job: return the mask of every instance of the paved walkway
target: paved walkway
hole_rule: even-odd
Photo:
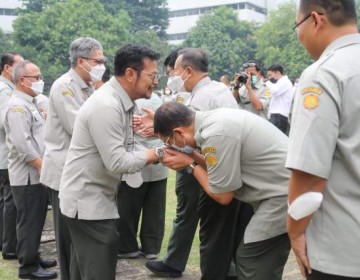
[[[118,260],[117,267],[117,280],[140,280],[159,279],[148,270],[144,266],[146,260],[141,257],[139,259],[129,260]],[[55,247],[54,234],[52,225],[52,221],[47,220],[45,228],[43,232],[42,242],[41,249],[43,257],[48,258],[56,258],[56,252]],[[289,258],[286,266],[284,271],[283,280],[300,280],[302,279],[297,266],[296,261],[292,253]],[[195,267],[187,267],[183,277],[178,279],[187,280],[196,280],[200,279],[200,273],[199,268]],[[163,279],[173,279],[171,278],[160,278]],[[56,268],[59,274],[58,266]]]

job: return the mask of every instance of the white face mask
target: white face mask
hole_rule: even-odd
[[[106,68],[104,64],[102,64],[94,66],[90,66],[90,65],[87,61],[86,63],[92,68],[90,69],[92,70],[88,71],[84,68],[90,75],[92,81],[94,82],[102,80],[102,77],[106,70]]]
[[[44,85],[44,81],[40,80],[39,81],[33,82],[32,81],[31,87],[27,86],[29,88],[37,95],[41,94],[43,93]]]
[[[186,69],[179,75],[171,76],[168,78],[167,85],[171,90],[172,92],[176,93],[181,91],[184,89],[184,85],[186,78],[184,81],[181,77],[183,73],[184,73]]]

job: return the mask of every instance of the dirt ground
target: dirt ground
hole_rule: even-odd
[[[157,279],[157,277],[148,270],[144,266],[146,260],[142,257],[137,259],[131,260],[118,260],[117,267],[117,280],[129,280],[127,279],[136,280],[142,280]],[[53,228],[51,220],[47,220],[43,233],[41,248],[42,256],[46,258],[56,258],[55,242]],[[302,280],[301,275],[298,269],[294,255],[290,254],[288,261],[284,270],[283,280]],[[200,279],[200,273],[199,268],[187,268],[184,273],[182,278],[178,279],[187,280],[191,280]],[[57,270],[59,275],[59,267],[54,268]],[[170,278],[160,278],[163,279],[172,279]]]

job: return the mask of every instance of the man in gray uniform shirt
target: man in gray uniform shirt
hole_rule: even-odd
[[[181,104],[172,102],[163,105],[156,111],[154,121],[154,131],[166,144],[187,149],[200,147],[202,155],[198,153],[187,154],[170,149],[166,149],[166,153],[161,163],[175,170],[184,169],[195,177],[208,196],[220,204],[227,205],[234,199],[251,204],[254,210],[254,214],[246,228],[245,234],[240,243],[237,250],[237,279],[246,280],[280,280],[290,249],[290,244],[286,231],[287,192],[288,188],[289,171],[285,167],[285,163],[288,141],[286,136],[272,124],[256,115],[243,110],[223,108],[206,112],[193,112]],[[218,222],[222,218],[218,217],[214,222]],[[230,243],[234,240],[225,240]]]
[[[58,259],[60,263],[60,267],[61,279],[66,280],[70,279],[69,266],[70,268],[70,235],[66,224],[60,212],[58,196],[61,176],[73,131],[76,116],[78,111],[83,104],[93,92],[91,81],[97,79],[101,79],[103,73],[105,60],[101,44],[93,38],[87,37],[81,37],[76,39],[71,43],[69,51],[71,65],[71,69],[54,82],[50,90],[49,107],[45,130],[45,151],[40,182],[48,187],[49,196],[53,211],[54,221],[55,235]],[[97,78],[90,74],[93,68],[103,69],[103,71],[98,71]]]
[[[309,210],[298,217],[294,218],[295,212],[288,217],[288,233],[302,274],[309,279],[321,280],[360,279],[360,156],[360,121],[359,117],[360,107],[359,97],[360,87],[360,35],[358,34],[355,4],[353,0],[335,0],[331,1],[301,0],[297,10],[294,28],[301,43],[315,61],[301,75],[295,96],[289,150],[286,166],[292,170],[289,192],[290,209]],[[307,205],[315,203],[310,210],[301,201],[307,197]],[[312,198],[319,197],[319,202]]]
[[[56,265],[56,261],[44,260],[40,258],[39,251],[40,241],[46,215],[47,205],[47,193],[45,187],[40,184],[39,180],[42,164],[42,158],[44,150],[44,131],[45,121],[38,109],[35,97],[43,91],[44,84],[40,70],[38,67],[29,61],[23,61],[16,65],[13,75],[16,88],[7,105],[4,115],[4,125],[6,136],[6,142],[10,150],[8,158],[9,162],[8,166],[11,189],[17,210],[17,217],[16,222],[18,246],[17,247],[17,254],[20,265],[19,272],[19,278],[43,279],[52,279],[57,277],[56,272],[48,271],[45,268]]]
[[[89,98],[80,109],[77,115],[69,150],[61,180],[59,193],[61,213],[65,216],[69,229],[76,259],[71,267],[70,276],[71,280],[82,279],[98,279],[111,280],[115,279],[118,247],[118,234],[116,228],[116,222],[119,217],[116,201],[117,188],[123,174],[137,172],[143,169],[145,165],[158,162],[159,158],[155,155],[155,149],[140,151],[129,150],[128,147],[133,139],[132,118],[135,105],[134,100],[141,98],[149,98],[158,82],[157,62],[159,54],[144,46],[130,45],[125,45],[116,52],[114,64],[114,71],[115,75]],[[81,276],[73,275],[73,268],[78,268]]]
[[[16,247],[17,243],[16,234],[16,210],[11,191],[8,172],[8,154],[9,150],[6,144],[6,137],[3,125],[3,113],[7,103],[15,87],[13,83],[13,70],[17,63],[23,61],[23,57],[19,53],[10,52],[4,54],[1,58],[0,94],[0,247],[2,247],[2,253],[3,259],[16,259]]]
[[[220,280],[226,278],[231,262],[235,245],[232,241],[235,233],[235,220],[238,219],[238,214],[241,206],[241,214],[245,217],[241,218],[246,224],[251,215],[252,209],[247,205],[241,205],[236,199],[226,206],[221,205],[215,202],[204,193],[195,178],[184,170],[180,170],[176,176],[177,212],[168,246],[167,254],[163,261],[148,261],[145,266],[156,274],[171,277],[180,277],[185,268],[198,222],[200,218],[200,262],[202,279],[209,279]],[[208,75],[208,56],[202,49],[188,48],[179,51],[170,85],[178,91],[182,88],[191,93],[189,98],[185,100],[185,105],[195,111],[207,111],[223,107],[232,108],[237,108],[236,102],[230,91],[224,84],[211,80]]]

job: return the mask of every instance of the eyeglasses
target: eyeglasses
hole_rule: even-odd
[[[158,81],[160,77],[161,77],[159,73],[153,74],[155,73],[151,73],[141,70],[134,69],[136,70],[136,71],[140,73],[144,73],[153,80],[151,81],[153,82]]]
[[[298,29],[301,24],[305,22],[305,21],[311,17],[311,13],[309,14],[302,19],[301,21],[297,23],[295,22],[294,26],[292,28],[294,32],[298,33]],[[316,13],[319,15],[323,15],[323,13]]]
[[[43,76],[41,75],[25,75],[21,77],[30,78],[34,78],[38,81],[43,80]]]
[[[94,63],[101,65],[101,64],[105,64],[106,62],[106,58],[100,58],[96,59],[87,57],[82,57],[83,59],[92,60],[96,62]]]

